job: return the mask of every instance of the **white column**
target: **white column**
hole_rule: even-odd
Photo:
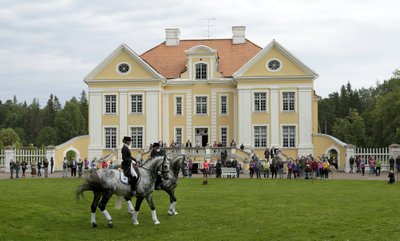
[[[211,99],[209,103],[210,103],[211,107],[211,136],[210,143],[211,145],[215,142],[213,141],[217,141],[217,122],[217,95],[215,90],[211,90]]]
[[[246,150],[247,149],[248,150],[252,148],[251,144],[252,144],[251,138],[252,134],[251,115],[252,106],[251,99],[251,90],[249,89],[239,89],[238,92],[238,117],[239,115],[238,124],[238,128],[239,132],[238,136],[239,140],[237,144],[239,145],[243,144]]]
[[[270,94],[270,115],[271,119],[270,121],[271,125],[269,130],[270,132],[271,142],[270,147],[274,146],[276,148],[280,146],[280,132],[279,117],[280,113],[279,96],[279,92],[277,88],[272,88]]]
[[[147,91],[146,94],[146,109],[145,107],[146,115],[146,143],[150,143],[159,141],[160,140],[159,131],[160,115],[159,117],[159,92],[160,91],[157,90],[153,91]],[[162,140],[165,141],[167,140]]]
[[[129,133],[127,120],[128,116],[128,94],[125,92],[121,92],[119,95],[119,129],[120,133],[118,139],[119,137],[119,149],[123,149],[122,148],[123,145],[122,140],[124,136],[129,136],[130,133]]]
[[[5,150],[4,154],[4,158],[5,172],[9,173],[10,171],[10,162],[12,159],[15,163],[16,160],[15,155],[15,148],[11,147],[12,148],[6,147]]]
[[[234,139],[238,147],[242,144],[238,142],[238,103],[237,98],[238,100],[237,94],[235,91],[234,96],[234,111],[233,109],[234,115],[234,131]]]
[[[299,92],[298,103],[299,123],[299,127],[298,134],[299,132],[298,155],[301,156],[305,156],[313,153],[312,132],[312,88],[305,88],[303,89],[299,89],[298,94]]]
[[[169,139],[170,141],[169,132],[169,113],[170,115],[169,108],[169,95],[168,93],[164,93],[163,96],[163,133],[163,139],[168,143]],[[173,108],[175,108],[174,106]]]
[[[90,92],[89,90],[89,131],[90,139],[88,151],[88,157],[90,161],[95,157],[100,158],[102,154],[102,132],[103,134],[102,127],[102,93]]]
[[[186,95],[186,136],[188,141],[189,139],[192,143],[193,147],[195,146],[195,140],[193,139],[192,128],[192,117],[193,113],[192,106],[192,93],[190,92],[189,91]]]

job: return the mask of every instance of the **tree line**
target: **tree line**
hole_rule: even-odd
[[[12,100],[8,100],[3,103],[0,99],[0,148],[11,145],[17,147],[25,146],[38,147],[43,147],[51,145],[58,145],[78,135],[83,135],[88,133],[88,103],[86,91],[82,91],[79,99],[73,97],[62,106],[58,98],[51,94],[45,106],[42,108],[37,99],[33,99],[32,103],[28,105],[26,101],[19,103],[16,96]]]
[[[350,83],[342,86],[339,92],[334,92],[327,98],[323,98],[319,103],[319,130],[321,133],[330,134],[347,143],[362,147],[385,147],[395,143],[400,144],[400,70],[396,70],[390,79],[382,82],[384,83],[377,83],[375,87],[357,89],[353,89]]]
[[[342,86],[339,92],[334,92],[319,101],[319,132],[332,135],[349,144],[365,147],[386,147],[391,144],[400,142],[400,70],[396,70],[390,79],[377,84],[373,87],[357,89],[353,89],[350,83]],[[84,135],[88,133],[88,103],[86,91],[82,91],[79,99],[73,97],[62,106],[56,96],[51,95],[43,109],[35,98],[29,106],[26,102],[18,103],[17,98],[3,102],[0,99],[0,148],[10,145],[15,146],[32,146],[41,147],[61,144],[78,135]]]

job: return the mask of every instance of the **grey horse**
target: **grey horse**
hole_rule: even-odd
[[[179,174],[180,171],[182,171],[182,175],[186,177],[189,175],[188,161],[185,157],[185,155],[180,155],[170,160],[170,166],[169,177],[170,178],[166,179],[163,178],[163,182],[162,189],[163,190],[168,193],[168,194],[170,198],[170,205],[168,213],[168,215],[176,215],[178,214],[175,209],[176,204],[177,200],[175,196],[175,190],[178,184],[177,181]],[[131,201],[130,198],[127,202],[128,211],[129,213],[133,213],[133,206]]]
[[[113,226],[111,215],[106,211],[106,206],[113,194],[117,195],[120,200],[123,196],[126,200],[130,200],[132,196],[130,185],[125,184],[121,182],[120,177],[121,173],[117,170],[111,169],[103,169],[90,172],[84,183],[77,188],[76,193],[77,198],[81,197],[85,191],[92,191],[94,195],[91,207],[91,223],[93,227],[97,227],[95,213],[98,206],[107,220],[109,228]],[[163,178],[168,179],[169,177],[169,160],[163,157],[155,157],[150,161],[146,162],[143,166],[138,168],[140,175],[135,195],[137,199],[134,211],[132,213],[133,224],[135,225],[139,224],[137,218],[140,207],[143,200],[146,199],[151,209],[152,217],[153,220],[156,225],[160,223],[157,218],[155,207],[152,198],[152,196],[158,171],[161,171]]]

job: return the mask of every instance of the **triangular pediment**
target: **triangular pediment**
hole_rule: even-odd
[[[93,70],[85,77],[84,81],[87,83],[91,81],[106,80],[126,80],[157,81],[161,81],[165,82],[165,78],[162,76],[148,64],[126,45],[124,43],[114,51],[102,62]],[[127,67],[128,71],[121,72],[119,67],[122,63]]]
[[[299,60],[292,54],[282,46],[274,40],[262,50],[258,53],[248,62],[237,71],[233,74],[234,78],[253,78],[257,77],[262,78],[262,77],[271,78],[308,78],[315,79],[319,75],[313,71]],[[275,69],[270,69],[268,63],[275,60],[279,63],[279,68]]]

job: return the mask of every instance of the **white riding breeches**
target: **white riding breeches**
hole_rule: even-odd
[[[131,176],[137,178],[138,176],[133,166],[132,165],[130,169],[131,175]]]

